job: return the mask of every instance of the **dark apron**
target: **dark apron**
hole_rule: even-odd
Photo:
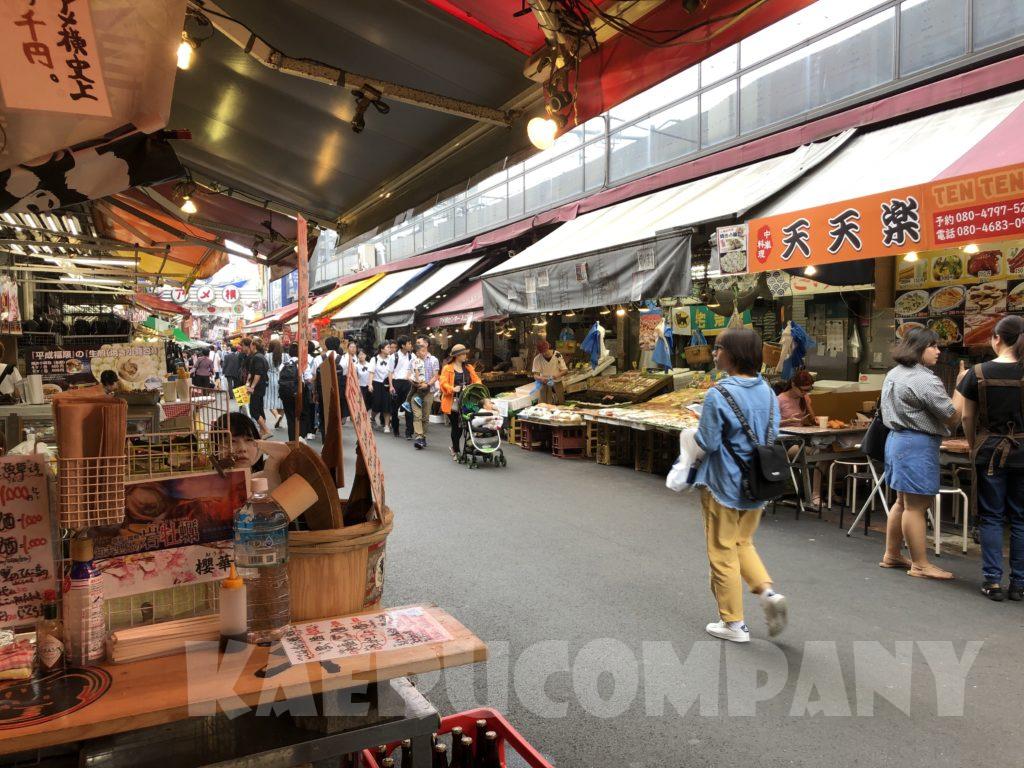
[[[977,424],[986,426],[976,430],[975,443],[971,452],[972,466],[977,467],[977,457],[982,447],[986,445],[990,438],[998,438],[989,461],[986,473],[989,477],[994,476],[996,469],[1003,469],[1010,454],[1021,447],[1021,440],[1024,436],[1016,434],[1016,424],[1012,421],[1007,423],[1005,433],[988,431],[988,386],[1018,389],[1022,413],[1024,413],[1024,381],[1017,379],[996,379],[988,380],[984,377],[981,364],[976,364],[973,369],[978,382],[978,390],[979,414],[976,420]],[[972,484],[976,487],[976,482]]]

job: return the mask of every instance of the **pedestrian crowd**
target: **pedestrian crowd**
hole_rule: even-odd
[[[990,343],[996,359],[966,369],[962,364],[951,396],[933,370],[940,358],[939,337],[926,327],[908,331],[893,350],[894,365],[884,380],[877,414],[884,432],[884,479],[896,499],[889,511],[881,567],[924,579],[949,580],[954,575],[930,562],[926,542],[927,516],[940,485],[941,442],[962,424],[976,469],[974,482],[982,557],[982,594],[993,600],[1024,601],[1024,402],[1024,319],[1008,315],[997,324]],[[775,443],[780,427],[812,424],[816,418],[811,401],[812,377],[802,370],[774,390],[761,375],[762,341],[752,329],[730,329],[717,336],[713,348],[714,365],[723,375],[706,394],[693,442],[699,454],[688,483],[699,489],[713,592],[720,618],[706,627],[708,634],[739,643],[751,639],[743,611],[743,583],[758,597],[772,637],[786,628],[789,607],[759,555],[753,541],[767,501],[775,496],[788,471],[785,450]],[[243,385],[250,394],[248,412],[263,439],[271,436],[266,414],[287,420],[289,440],[324,429],[318,370],[323,363],[335,364],[342,392],[348,376],[356,376],[374,429],[411,442],[416,449],[426,448],[434,400],[450,424],[451,458],[458,459],[463,432],[458,400],[463,389],[482,381],[469,360],[470,350],[459,343],[451,347],[443,364],[431,352],[428,337],[401,337],[381,343],[370,357],[355,342],[328,336],[321,346],[309,341],[306,370],[299,371],[296,344],[286,351],[274,339],[266,352],[261,338],[243,339],[238,348],[202,351],[191,361],[192,376],[199,382],[222,378],[229,392]],[[535,384],[547,401],[560,401],[566,365],[541,339],[533,366]],[[1009,579],[1003,587],[1004,528],[1010,526]],[[299,386],[304,388],[302,421],[295,425],[295,403]],[[349,416],[346,400],[341,398],[343,424]],[[819,498],[820,483],[812,491]]]

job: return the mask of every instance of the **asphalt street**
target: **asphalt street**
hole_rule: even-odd
[[[492,646],[489,663],[420,677],[418,683],[444,714],[484,705],[500,709],[531,743],[558,765],[603,767],[894,765],[905,767],[1020,765],[1024,751],[1021,717],[1024,710],[1024,603],[992,603],[979,595],[977,557],[944,554],[939,562],[958,576],[953,583],[929,582],[877,567],[882,548],[881,534],[845,536],[836,525],[781,509],[763,520],[756,543],[778,587],[789,599],[791,619],[785,634],[769,642],[757,601],[748,597],[746,611],[753,639],[749,645],[725,644],[706,635],[704,626],[717,617],[709,586],[698,497],[666,490],[662,478],[586,461],[566,461],[507,447],[508,467],[470,470],[448,460],[447,428],[435,424],[430,446],[417,452],[408,441],[377,433],[388,498],[397,520],[387,547],[385,605],[432,602],[446,609]],[[354,432],[344,428],[347,463],[354,462]]]

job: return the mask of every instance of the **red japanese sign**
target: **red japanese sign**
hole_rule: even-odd
[[[1024,232],[1024,164],[948,179],[751,221],[747,226],[755,246],[749,271],[756,272],[879,257],[1007,238]]]
[[[0,6],[0,85],[7,108],[48,111],[108,117],[112,112],[100,61],[99,48],[88,0],[5,0]]]

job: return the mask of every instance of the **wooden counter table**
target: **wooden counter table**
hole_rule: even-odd
[[[107,664],[41,680],[13,681],[0,684],[0,756],[84,741],[194,718],[208,718],[222,713],[241,714],[261,705],[268,710],[272,702],[310,700],[316,695],[427,672],[485,661],[488,655],[485,644],[446,612],[436,607],[416,606],[424,609],[451,635],[450,639],[320,662],[291,666],[280,645],[269,648],[250,646],[235,654],[220,654],[214,643],[194,643],[187,653],[118,665]]]

